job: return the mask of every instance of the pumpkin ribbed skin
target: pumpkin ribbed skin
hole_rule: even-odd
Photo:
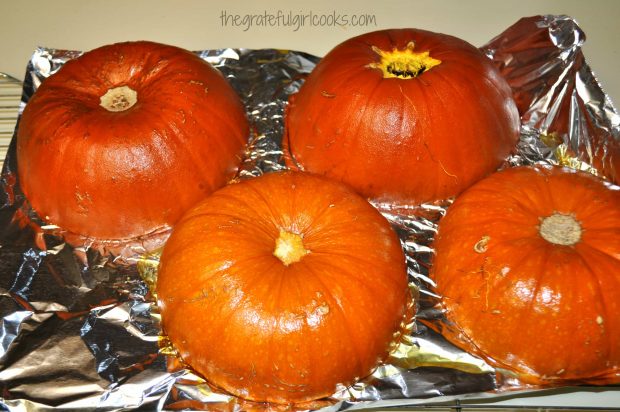
[[[57,72],[44,81],[26,106],[20,121],[17,142],[18,173],[20,185],[34,210],[46,221],[59,226],[68,232],[102,240],[134,238],[173,224],[195,202],[226,183],[235,174],[248,134],[248,127],[241,101],[220,73],[191,52],[179,48],[148,42],[129,42],[100,47],[68,62]],[[109,111],[99,104],[108,89],[127,86],[137,93],[137,103],[124,111]]]
[[[404,255],[398,239],[386,220],[363,199],[343,185],[312,175],[282,171],[228,186],[216,192],[187,213],[175,227],[161,257],[156,290],[162,317],[163,329],[178,350],[183,360],[210,382],[238,396],[253,400],[286,403],[301,402],[334,394],[337,384],[348,384],[369,374],[386,355],[404,319],[409,295]],[[273,254],[275,245],[282,231],[299,235],[307,252],[297,261],[287,265]]]
[[[286,118],[286,133],[284,141],[289,165],[346,182],[363,195],[374,200],[414,204],[447,198],[456,194],[495,170],[513,149],[518,139],[519,117],[510,88],[489,59],[469,43],[451,36],[415,29],[395,29],[368,33],[345,41],[327,54],[310,74],[298,93],[292,96]],[[412,41],[414,52],[425,52],[442,62],[413,78],[384,78],[383,71],[375,67],[382,59],[377,51],[405,50]]]
[[[496,366],[516,372],[522,381],[540,384],[571,381],[580,382],[597,379],[608,383],[620,381],[620,189],[588,174],[558,167],[523,167],[502,171],[474,185],[458,198],[441,221],[434,245],[436,253],[431,275],[435,281],[449,320],[455,326],[446,328],[444,335],[453,342],[487,359]],[[551,215],[557,220],[579,223],[580,233],[567,226],[552,236],[545,232]]]

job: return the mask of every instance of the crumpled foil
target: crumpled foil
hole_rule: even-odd
[[[45,410],[56,408],[86,410],[258,410],[291,408],[249,402],[221,393],[180,363],[164,337],[160,336],[159,314],[149,287],[156,275],[157,254],[118,253],[100,248],[73,249],[55,232],[28,218],[30,212],[16,180],[15,137],[8,151],[0,181],[0,409]],[[580,47],[586,37],[573,19],[565,16],[538,16],[522,19],[481,48],[497,65],[512,87],[522,118],[522,135],[516,151],[503,167],[538,163],[566,165],[595,173],[616,182],[619,175],[620,117],[585,61]],[[452,346],[426,325],[442,318],[428,273],[433,251],[430,245],[439,221],[450,204],[450,200],[406,209],[376,204],[399,234],[407,257],[409,275],[418,295],[417,304],[418,313],[411,332],[374,374],[353,386],[339,389],[331,398],[295,407],[328,411],[425,404],[432,401],[496,396],[506,389],[526,389],[482,361]],[[285,168],[282,159],[281,142],[284,110],[289,96],[296,92],[320,58],[300,52],[273,50],[220,49],[197,53],[224,73],[244,101],[252,126],[252,137],[237,178],[249,178]],[[80,52],[37,48],[28,66],[20,113],[41,82]]]
[[[620,117],[609,97],[604,92],[590,68],[586,63],[581,48],[586,36],[573,19],[565,16],[547,16],[538,18],[524,18],[482,47],[482,51],[494,61],[510,85],[521,116],[521,136],[517,154],[510,159],[510,165],[529,164],[558,164],[593,173],[607,179],[616,184],[620,183]]]

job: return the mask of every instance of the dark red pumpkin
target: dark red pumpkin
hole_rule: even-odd
[[[523,382],[540,384],[597,382],[604,383],[620,383],[620,189],[589,174],[559,167],[523,167],[505,170],[479,182],[458,197],[441,221],[434,245],[436,254],[431,273],[451,324],[442,332],[449,340],[486,359],[495,366],[514,372]]]
[[[244,181],[221,189],[189,211],[174,228],[161,256],[156,291],[161,312],[163,329],[179,352],[183,360],[211,383],[239,396],[253,400],[283,403],[301,402],[331,395],[340,383],[346,385],[369,374],[388,353],[406,319],[409,293],[404,255],[398,238],[386,220],[362,198],[342,184],[307,174],[282,172]]]
[[[193,204],[228,181],[236,172],[248,134],[248,125],[241,101],[224,77],[215,69],[191,52],[175,47],[148,42],[127,42],[101,47],[68,62],[55,74],[45,80],[26,106],[20,121],[17,140],[18,175],[21,187],[32,207],[42,219],[71,233],[102,240],[135,238],[172,225]]]
[[[328,53],[310,74],[298,93],[292,96],[286,118],[284,144],[289,165],[337,179],[349,184],[361,194],[374,200],[412,204],[447,198],[456,195],[476,181],[497,169],[517,143],[519,128],[519,118],[510,88],[491,61],[472,45],[452,36],[414,29],[402,29],[372,32],[347,40]]]

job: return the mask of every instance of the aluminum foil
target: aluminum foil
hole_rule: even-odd
[[[0,221],[0,409],[40,410],[73,408],[81,410],[178,410],[247,410],[284,409],[278,406],[252,403],[223,394],[181,364],[160,332],[159,315],[149,288],[156,276],[157,254],[140,255],[140,249],[120,250],[96,247],[74,249],[63,241],[62,235],[33,218],[16,180],[15,137],[8,151],[1,178]],[[618,148],[620,144],[620,116],[586,64],[581,49],[585,36],[573,19],[565,16],[539,16],[524,18],[482,47],[511,84],[522,116],[522,135],[516,152],[503,167],[535,163],[562,164],[590,171],[613,181],[617,179]],[[526,389],[482,361],[454,347],[426,325],[443,320],[428,272],[433,252],[431,244],[438,222],[451,202],[447,201],[407,208],[376,204],[398,232],[407,255],[409,275],[417,293],[418,313],[410,333],[395,350],[388,361],[369,377],[351,387],[340,389],[330,398],[300,406],[296,409],[320,409],[325,411],[425,404],[429,402],[496,396],[506,389]],[[281,142],[284,110],[289,96],[297,91],[320,58],[295,51],[224,49],[196,53],[222,71],[245,102],[253,134],[237,178],[249,178],[285,168],[282,159]],[[42,81],[81,52],[38,48],[29,62],[20,112]]]
[[[591,172],[618,184],[620,179],[620,129],[620,118],[608,95],[604,93],[594,74],[585,61],[581,48],[586,36],[573,19],[565,16],[549,16],[535,19],[523,19],[484,46],[482,50],[496,63],[511,86],[521,115],[522,123],[522,134],[517,155],[510,159],[512,165],[522,164],[545,163],[559,164]]]

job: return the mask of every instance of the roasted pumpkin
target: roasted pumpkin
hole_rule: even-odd
[[[17,151],[19,183],[31,206],[42,219],[70,233],[100,240],[136,238],[174,224],[187,209],[200,199],[226,183],[236,172],[248,135],[248,125],[241,101],[224,77],[214,68],[191,52],[175,47],[149,42],[128,42],[100,47],[68,62],[56,73],[45,80],[27,104],[20,121],[17,139]]]
[[[414,204],[448,198],[455,195],[496,169],[516,145],[519,129],[519,117],[511,89],[490,60],[471,44],[452,36],[414,29],[393,29],[368,33],[345,41],[327,54],[309,75],[297,94],[291,97],[285,120],[285,134],[283,142],[289,167],[321,174],[347,183],[364,196],[379,201]]]
[[[436,283],[449,324],[443,330],[444,336],[461,347],[487,359],[493,365],[516,374],[522,382],[545,385],[589,382],[608,383],[620,382],[620,188],[589,174],[564,168],[539,166],[507,169],[479,182],[457,198],[441,221],[434,245],[436,254],[431,273]]]
[[[188,212],[174,228],[161,257],[156,288],[164,332],[187,364],[211,383],[235,395],[252,400],[289,404],[316,399],[335,393],[338,384],[346,385],[366,376],[385,358],[407,319],[410,305],[405,260],[399,239],[386,220],[362,198],[344,185],[312,175],[292,172],[280,172],[230,185],[214,193]]]

